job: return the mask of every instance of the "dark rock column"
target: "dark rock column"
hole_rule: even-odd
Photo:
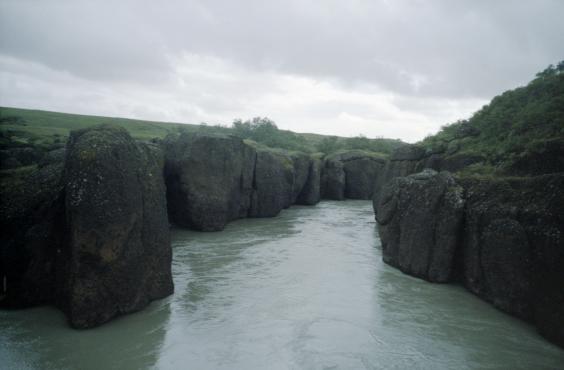
[[[169,212],[172,221],[179,225],[205,231],[222,230],[229,221],[247,216],[250,209],[253,190],[253,178],[255,171],[256,152],[253,148],[245,144],[241,139],[231,136],[183,134],[176,138],[168,138],[164,143],[167,158],[166,169],[166,177]]]
[[[339,160],[335,160],[330,158],[326,158],[323,166],[321,182],[321,195],[323,199],[340,200],[344,200],[345,188],[345,175],[343,163]]]
[[[463,212],[462,188],[457,185],[449,173],[438,173],[430,169],[418,174],[392,180],[383,188],[382,193],[374,202],[375,213],[382,242],[383,256],[385,262],[411,275],[435,282],[450,282]]]
[[[70,260],[67,273],[68,283],[68,296],[64,305],[72,326],[79,328],[86,328],[101,324],[116,316],[144,308],[151,300],[170,295],[173,290],[171,274],[171,251],[163,176],[163,158],[159,150],[136,143],[124,129],[106,126],[72,132],[68,144],[64,180],[66,191],[65,207],[69,242]]]
[[[65,261],[65,250],[63,246],[65,232],[64,227],[63,186],[61,180],[63,168],[62,162],[44,166],[25,178],[22,183],[4,187],[0,191],[0,262],[0,306],[15,308],[51,303],[56,300],[58,289],[56,275],[59,261]]]
[[[293,201],[295,172],[292,159],[287,155],[274,151],[261,149],[257,151],[257,155],[254,182],[254,192],[252,197],[251,206],[249,217],[272,217],[277,215],[281,210],[290,206]]]
[[[295,204],[298,200],[298,198],[302,192],[310,174],[310,170],[312,159],[307,154],[299,152],[294,152],[289,155],[293,163],[294,173],[294,177],[292,189],[292,197],[291,204]]]
[[[310,163],[307,180],[297,200],[297,204],[309,205],[313,205],[317,204],[320,200],[321,196],[320,188],[321,184],[321,171],[322,161],[318,158],[311,158]]]
[[[535,323],[540,333],[564,348],[564,198],[561,193],[564,186],[564,174],[556,174],[527,178],[513,178],[493,180],[466,180],[462,182],[466,190],[466,203],[463,254],[463,282],[468,289],[502,310]]]
[[[345,197],[349,199],[372,199],[375,184],[379,175],[383,169],[385,161],[382,159],[374,159],[376,158],[366,157],[356,158],[344,162],[345,182]]]

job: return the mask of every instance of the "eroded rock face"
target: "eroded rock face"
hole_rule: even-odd
[[[371,199],[377,179],[382,171],[386,162],[385,160],[365,152],[358,150],[352,150],[346,152],[336,153],[326,157],[324,163],[322,174],[322,198],[336,200],[342,200],[346,198],[353,199]]]
[[[294,177],[292,189],[292,199],[291,204],[295,204],[297,201],[307,181],[310,174],[311,164],[312,159],[307,154],[299,152],[295,152],[290,155],[294,171]]]
[[[384,261],[411,275],[438,282],[461,281],[467,289],[504,311],[534,323],[542,335],[564,348],[564,250],[564,199],[560,190],[564,187],[564,174],[545,175],[531,178],[475,179],[462,178],[455,181],[449,174],[427,171],[390,181],[374,199],[375,211],[382,243]]]
[[[0,280],[5,283],[0,285],[0,307],[24,307],[53,302],[57,299],[58,290],[56,272],[65,261],[66,254],[63,245],[65,232],[64,227],[63,188],[61,180],[63,169],[63,163],[55,163],[41,168],[24,179],[22,183],[0,189],[0,226],[1,230],[0,249]]]
[[[320,201],[321,197],[320,185],[321,183],[321,173],[322,161],[318,158],[311,158],[308,173],[308,177],[296,202],[297,204],[308,205],[315,205]]]
[[[381,172],[384,166],[384,160],[376,159],[368,157],[361,157],[344,162],[345,182],[345,197],[349,199],[371,199],[373,194],[374,186],[378,176]]]
[[[256,153],[254,149],[244,143],[241,139],[230,136],[220,136],[183,134],[176,138],[167,140],[164,145],[167,154],[166,171],[167,192],[170,216],[172,221],[179,225],[205,231],[222,230],[229,221],[248,216],[253,188],[253,178],[255,170]]]
[[[322,172],[321,185],[322,198],[333,200],[343,200],[345,192],[345,177],[344,166],[342,162],[338,160],[334,160],[330,158],[325,158],[324,164]]]
[[[387,183],[398,177],[404,177],[421,171],[426,168],[424,161],[425,151],[423,148],[416,145],[405,145],[394,150],[385,164],[380,174],[375,181],[373,191],[373,198],[378,196]]]
[[[275,216],[283,209],[288,207],[292,204],[294,195],[294,182],[295,172],[293,162],[290,156],[278,152],[267,150],[257,150],[257,156],[254,177],[254,191],[251,200],[251,205],[249,217],[271,217]]]
[[[382,242],[383,258],[385,262],[411,275],[435,282],[448,282],[451,278],[456,249],[463,212],[462,188],[458,186],[451,175],[447,172],[439,173],[432,170],[427,170],[418,174],[394,179],[383,188],[382,194],[374,199],[374,208]]]
[[[490,180],[467,180],[463,182],[466,192],[465,225],[462,248],[463,282],[468,289],[504,311],[535,323],[542,334],[564,348],[564,272],[564,200],[560,189],[564,188],[564,174],[557,174],[524,179]]]
[[[179,225],[205,231],[222,230],[230,220],[246,217],[271,217],[295,203],[314,204],[319,201],[320,171],[320,162],[303,153],[251,147],[237,137],[227,136],[190,134],[186,133],[176,137],[169,137],[162,143],[167,154],[166,169],[167,194],[170,214],[172,221]]]
[[[70,257],[67,274],[68,288],[64,306],[72,326],[79,328],[86,328],[101,324],[116,316],[138,310],[144,307],[152,300],[166,296],[172,293],[170,236],[166,211],[165,187],[162,175],[164,163],[163,155],[158,148],[136,143],[124,129],[104,126],[72,132],[69,140],[65,167],[64,184],[66,190],[65,207]]]

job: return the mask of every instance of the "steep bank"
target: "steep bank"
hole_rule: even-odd
[[[152,300],[172,294],[170,237],[166,212],[165,189],[162,173],[164,164],[163,155],[158,147],[135,142],[124,129],[104,126],[75,131],[71,134],[63,163],[48,164],[24,180],[22,193],[15,190],[14,194],[2,193],[1,222],[4,231],[1,254],[2,296],[1,307],[23,307],[41,304],[55,304],[66,313],[72,327],[85,328],[99,325],[117,316],[142,309]]]
[[[427,172],[393,180],[385,185],[380,196],[374,200],[375,213],[382,240],[384,261],[411,275],[435,282],[460,282],[469,290],[504,311],[534,323],[542,335],[564,348],[564,237],[564,200],[559,189],[564,188],[564,174],[546,175],[532,178],[484,179],[464,178],[457,180],[447,173]]]
[[[180,135],[171,135],[163,141],[162,146],[166,154],[166,168],[165,175],[167,187],[168,208],[171,221],[181,226],[204,231],[222,230],[228,222],[238,218],[253,217],[274,217],[283,209],[297,203],[313,205],[319,201],[320,175],[320,165],[318,159],[304,153],[283,151],[249,145],[236,136],[191,134],[185,133]]]

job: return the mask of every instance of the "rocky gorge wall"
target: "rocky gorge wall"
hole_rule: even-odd
[[[66,313],[71,327],[82,328],[97,326],[117,316],[141,309],[153,300],[173,293],[169,221],[183,227],[206,231],[222,230],[229,221],[246,217],[272,217],[293,204],[313,205],[320,201],[322,194],[322,178],[326,186],[338,189],[339,199],[347,197],[368,199],[372,194],[373,182],[384,160],[374,160],[361,153],[343,153],[328,160],[317,155],[254,147],[236,137],[192,134],[171,135],[161,142],[153,143],[136,142],[124,129],[108,126],[100,126],[72,132],[65,148],[48,153],[39,162],[39,168],[17,186],[2,190],[2,203],[0,209],[0,224],[2,228],[0,308],[17,308],[52,303]],[[333,184],[327,170],[332,164],[341,168],[338,184]]]
[[[3,193],[0,221],[3,230],[0,268],[2,283],[0,307],[15,308],[44,304],[54,304],[67,314],[70,325],[76,328],[86,328],[99,325],[117,316],[142,309],[152,300],[164,297],[173,292],[170,237],[166,209],[165,186],[163,177],[164,159],[159,147],[135,142],[124,129],[105,126],[71,132],[63,161],[45,165],[9,193]]]
[[[321,193],[323,199],[341,200],[348,199],[371,199],[374,191],[374,185],[379,177],[387,161],[383,158],[360,150],[351,150],[330,155],[324,158],[321,179]]]
[[[106,125],[72,132],[65,150],[59,149],[41,160],[38,170],[13,189],[2,189],[0,269],[0,307],[15,308],[44,304],[54,304],[66,313],[72,327],[83,328],[97,326],[117,316],[141,309],[151,301],[173,293],[169,223],[204,231],[222,230],[229,221],[246,217],[272,217],[293,204],[314,205],[321,199],[374,199],[374,207],[382,242],[384,261],[409,274],[434,282],[460,282],[472,292],[505,311],[534,323],[547,338],[562,346],[564,335],[564,247],[563,243],[564,207],[560,189],[564,188],[563,174],[496,180],[459,179],[446,172],[420,171],[425,168],[460,169],[475,159],[431,153],[415,145],[398,148],[388,160],[360,151],[340,152],[326,157],[255,147],[236,137],[187,134],[169,137],[159,143],[143,143],[134,141],[125,130]]]
[[[564,348],[564,198],[560,192],[564,187],[564,173],[525,178],[487,179],[455,179],[450,173],[427,170],[421,173],[395,179],[384,185],[379,196],[374,198],[374,211],[381,237],[384,261],[408,274],[434,282],[460,282],[470,291],[502,310],[535,324],[541,334]]]

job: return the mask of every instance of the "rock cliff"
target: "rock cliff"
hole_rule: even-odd
[[[438,282],[459,281],[470,291],[504,311],[534,323],[542,335],[564,347],[564,201],[560,191],[564,186],[564,173],[527,178],[483,179],[460,178],[457,182],[449,173],[426,172],[396,179],[386,184],[374,201],[375,214],[382,241],[384,261],[411,275]]]
[[[171,221],[181,226],[194,228],[198,230],[209,231],[222,230],[229,221],[248,215],[253,187],[253,179],[255,170],[256,154],[255,150],[238,138],[222,136],[198,135],[183,134],[178,137],[168,138],[163,144],[166,154],[166,168],[165,172],[169,210]]]
[[[326,199],[341,200],[346,198],[353,199],[371,199],[374,190],[374,186],[386,163],[385,159],[368,152],[357,150],[350,150],[352,151],[340,152],[327,156],[324,160],[324,164],[322,172],[321,186],[322,198]]]
[[[59,306],[67,315],[72,327],[85,328],[99,325],[119,315],[142,309],[152,300],[169,295],[173,290],[171,271],[171,251],[163,175],[164,160],[160,148],[135,142],[124,129],[106,126],[101,126],[72,132],[67,147],[64,163],[46,164],[25,180],[24,191],[8,200],[3,197],[1,220],[2,226],[13,229],[11,233],[3,233],[1,272],[3,277],[1,306],[18,307],[49,303]]]

